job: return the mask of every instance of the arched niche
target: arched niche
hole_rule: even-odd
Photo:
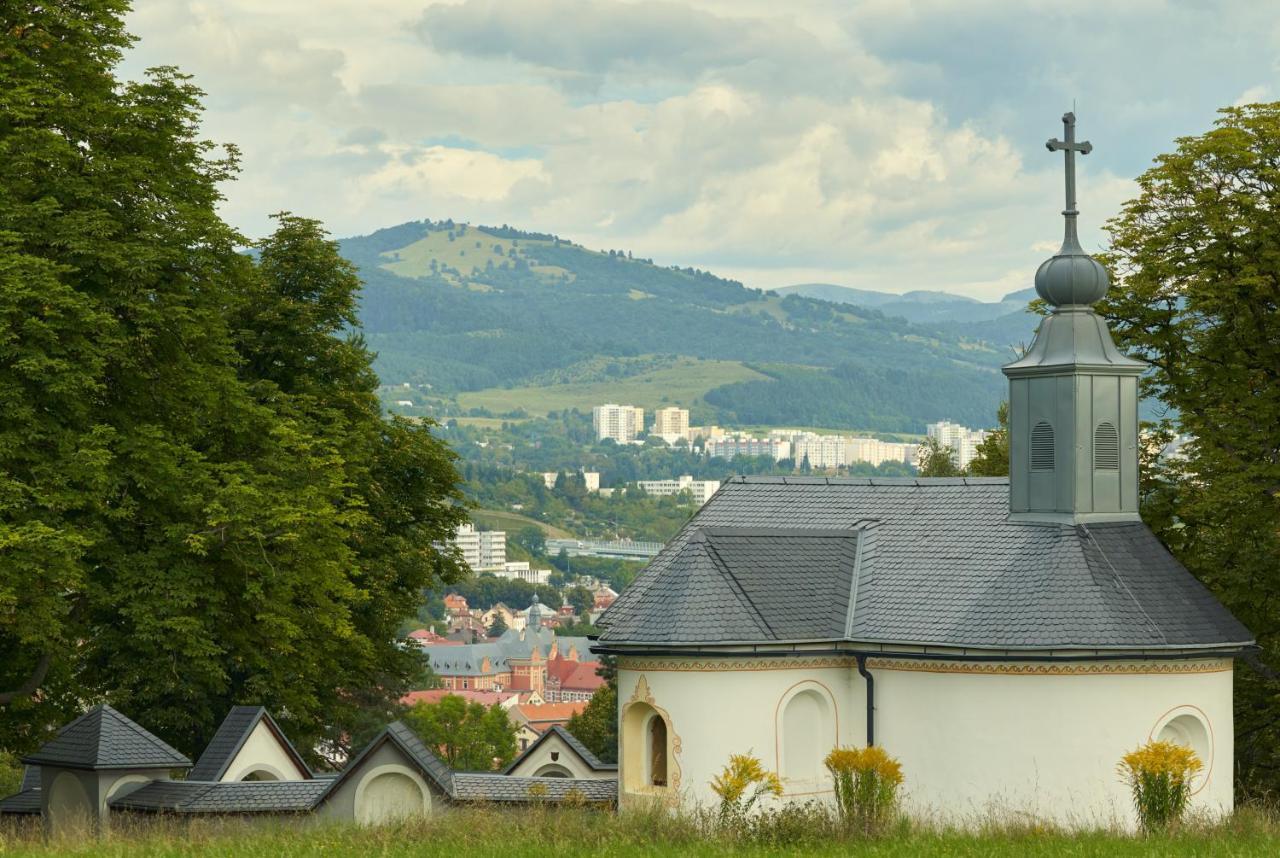
[[[1198,793],[1207,785],[1211,775],[1214,761],[1214,741],[1212,727],[1206,714],[1200,708],[1190,705],[1183,705],[1164,713],[1157,721],[1148,738],[1160,741],[1170,742],[1191,748],[1196,754],[1203,766],[1192,782],[1192,794]]]
[[[557,764],[547,764],[534,772],[532,776],[539,777],[568,778],[573,777],[572,773],[564,767]]]
[[[787,794],[801,794],[830,791],[831,784],[824,762],[827,755],[838,743],[838,709],[833,695],[825,685],[815,681],[804,681],[789,688],[779,701],[775,715],[775,731],[777,754],[777,770]]]
[[[403,765],[391,764],[374,768],[362,777],[355,794],[355,817],[357,822],[363,825],[375,825],[399,820],[428,813],[431,806],[430,791],[418,773]]]
[[[75,772],[63,771],[56,775],[52,783],[44,788],[49,790],[47,801],[48,823],[51,833],[60,836],[65,835],[74,836],[86,832],[96,819],[95,808],[81,779]]]

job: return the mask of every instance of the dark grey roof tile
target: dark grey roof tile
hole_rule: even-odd
[[[554,802],[576,799],[590,803],[614,803],[617,798],[617,779],[593,779],[516,777],[491,773],[469,773],[459,772],[454,775],[456,789],[454,796],[455,800],[465,802],[527,803],[540,800]]]
[[[22,759],[29,764],[62,766],[92,770],[132,768],[174,768],[191,766],[190,760],[163,741],[108,705],[101,703],[64,727],[57,736],[33,754]]]
[[[727,481],[603,616],[598,646],[810,639],[814,637],[861,642],[1008,649],[1092,648],[1131,649],[1248,645],[1253,637],[1169,553],[1141,522],[1073,527],[1008,521],[1008,482],[1002,478],[909,479],[807,479],[746,477]],[[858,550],[861,554],[856,583],[850,577]],[[823,535],[828,531],[845,532],[844,540]]]

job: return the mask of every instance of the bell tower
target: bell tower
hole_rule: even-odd
[[[1137,380],[1146,365],[1119,352],[1104,321],[1091,306],[1106,294],[1109,284],[1105,269],[1081,249],[1078,238],[1075,184],[1075,155],[1093,151],[1089,141],[1076,142],[1074,114],[1064,114],[1064,140],[1052,139],[1046,144],[1049,151],[1064,151],[1066,180],[1065,237],[1060,251],[1041,265],[1035,276],[1036,293],[1052,307],[1025,356],[1001,368],[1010,383],[1009,429],[1010,439],[1010,519],[1059,524],[1138,520],[1138,449]]]

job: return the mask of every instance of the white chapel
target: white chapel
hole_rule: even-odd
[[[1009,380],[1011,465],[1009,478],[901,479],[742,477],[725,483],[602,618],[595,650],[619,656],[619,790],[621,807],[644,801],[715,804],[709,783],[734,753],[751,752],[782,777],[786,801],[831,795],[822,759],[836,745],[879,744],[903,763],[907,808],[961,821],[996,813],[1027,813],[1068,824],[1134,824],[1129,795],[1115,768],[1122,755],[1154,737],[1190,744],[1203,761],[1191,807],[1221,813],[1233,807],[1233,660],[1253,645],[1252,636],[1165,548],[1138,515],[1138,379],[1145,365],[1120,353],[1093,305],[1109,288],[1105,269],[1082,250],[1076,235],[1074,158],[1092,147],[1074,139],[1074,116],[1066,114],[1064,139],[1048,146],[1066,153],[1066,234],[1062,249],[1036,272],[1035,288],[1051,309],[1026,355],[1003,368]]]

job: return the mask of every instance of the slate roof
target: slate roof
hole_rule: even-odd
[[[447,795],[452,795],[454,790],[453,780],[454,774],[450,767],[436,756],[421,740],[414,731],[402,722],[395,721],[378,734],[343,770],[336,778],[321,780],[325,785],[324,794],[334,791],[345,781],[359,771],[365,759],[385,743],[389,742],[396,745],[407,757],[417,765],[421,772]]]
[[[312,810],[330,786],[328,780],[218,782],[172,781],[156,780],[110,801],[111,808],[153,812],[213,814],[224,813],[273,813],[304,812]]]
[[[101,703],[64,727],[55,738],[31,755],[23,758],[23,762],[32,765],[50,765],[89,770],[166,768],[191,767],[191,761],[166,743],[108,705]]]
[[[454,799],[458,801],[505,802],[528,802],[539,798],[529,791],[538,784],[546,790],[541,800],[557,802],[573,797],[568,794],[575,790],[583,796],[583,800],[592,803],[612,803],[617,800],[617,779],[586,779],[531,777],[516,777],[492,773],[467,773],[462,772],[454,774],[455,786]]]
[[[598,771],[617,771],[617,763],[605,763],[601,760],[566,729],[558,725],[553,725],[518,756],[504,769],[503,774],[507,775],[518,767],[523,760],[531,754],[552,736],[557,736],[562,740],[592,769]]]
[[[0,814],[26,815],[33,814],[40,814],[42,810],[42,794],[39,788],[26,789],[0,800]]]
[[[225,775],[229,766],[259,723],[265,720],[286,753],[304,774],[304,780],[312,776],[309,768],[263,706],[234,706],[226,716],[209,744],[187,776],[188,781],[217,781]]]
[[[20,790],[24,791],[32,789],[39,789],[42,784],[41,767],[33,765],[28,765],[24,767],[23,776],[20,787]]]
[[[1252,634],[1174,559],[1144,523],[1128,522],[1076,526],[1008,521],[1008,479],[1000,478],[937,479],[738,477],[726,482],[602,617],[597,650],[619,645],[683,646],[816,640],[1010,650],[1090,649],[1119,651],[1212,648],[1236,650],[1252,644]]]

